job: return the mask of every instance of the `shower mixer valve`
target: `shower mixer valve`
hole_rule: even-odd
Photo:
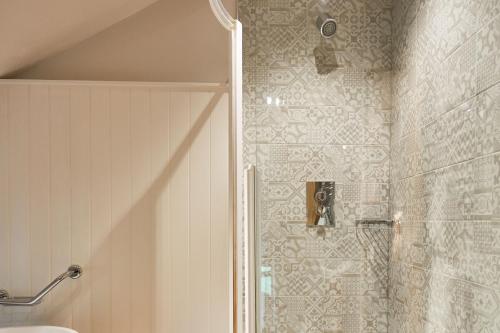
[[[334,203],[335,199],[335,182],[327,181],[329,182],[322,181],[320,182],[306,182],[306,189],[307,211],[307,226],[313,226],[334,227],[335,225]]]

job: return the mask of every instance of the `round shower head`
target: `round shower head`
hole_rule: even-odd
[[[337,24],[335,20],[329,15],[324,13],[321,13],[318,17],[316,21],[316,25],[318,29],[319,29],[322,36],[326,38],[330,38],[334,36],[336,32],[337,28]]]

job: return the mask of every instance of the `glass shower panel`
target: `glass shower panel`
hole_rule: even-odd
[[[351,183],[335,170],[339,164],[345,163],[347,153],[354,152],[353,148],[326,144],[298,143],[275,143],[264,136],[274,130],[272,126],[280,126],[273,117],[290,124],[298,118],[286,119],[295,109],[287,105],[262,107],[255,115],[255,140],[252,144],[256,166],[256,302],[257,332],[326,332],[340,330],[344,332],[387,332],[387,288],[389,251],[392,234],[385,224],[388,212],[381,216],[363,214],[363,207],[367,208],[360,198],[370,195],[370,186],[361,182]],[[308,225],[307,184],[326,183],[335,181],[336,195],[332,205],[335,226]],[[363,220],[366,216],[370,217],[368,221]]]
[[[355,210],[362,205],[359,197],[368,195],[368,190],[364,184],[346,182],[344,176],[336,172],[337,165],[345,162],[346,152],[353,152],[353,148],[326,144],[274,142],[263,136],[273,131],[273,126],[281,126],[285,120],[287,125],[297,121],[297,117],[286,119],[298,109],[286,105],[280,107],[266,106],[259,109],[255,115],[256,136],[254,142],[256,169],[256,216],[257,332],[322,332],[326,330],[343,330],[347,332],[370,332],[364,329],[371,328],[373,332],[387,332],[386,310],[388,261],[390,236],[388,229],[378,225],[356,225],[356,221],[363,218],[362,210]],[[314,181],[336,181],[336,196],[332,206],[335,219],[335,227],[307,224],[307,184]]]

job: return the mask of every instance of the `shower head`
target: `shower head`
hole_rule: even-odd
[[[319,29],[322,36],[326,38],[331,38],[336,32],[337,28],[337,24],[335,20],[329,15],[325,13],[320,13],[316,20],[316,25],[318,29]]]

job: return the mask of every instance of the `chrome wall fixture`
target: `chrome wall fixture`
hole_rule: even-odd
[[[380,225],[387,225],[388,227],[392,227],[394,223],[394,221],[393,220],[377,219],[359,219],[361,220],[356,220],[355,223],[356,227],[361,226]]]
[[[320,13],[316,20],[316,25],[320,32],[322,36],[326,38],[330,38],[334,36],[337,30],[337,23],[329,14],[325,13]]]
[[[60,275],[55,279],[47,286],[34,296],[24,297],[10,297],[8,292],[5,290],[0,290],[0,305],[9,306],[33,306],[39,304],[46,295],[54,288],[60,283],[67,278],[77,279],[81,276],[82,272],[82,268],[77,265],[73,265],[68,268],[68,270]]]
[[[334,212],[335,192],[335,182],[329,181],[321,182],[306,182],[306,195],[307,217],[307,226],[313,227],[314,226],[335,227],[335,216]]]

